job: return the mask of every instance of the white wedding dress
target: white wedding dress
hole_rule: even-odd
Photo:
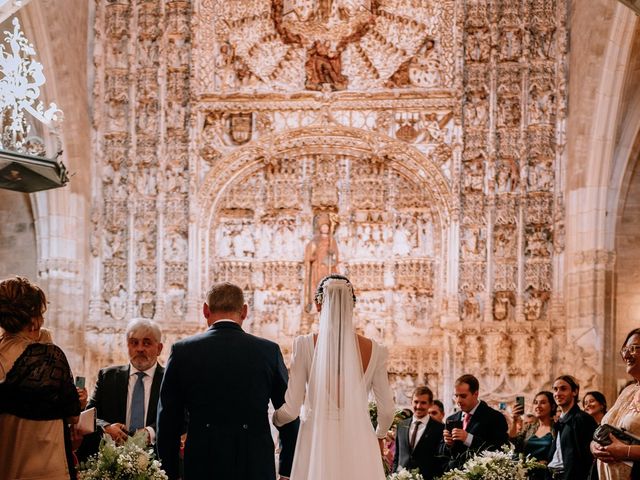
[[[300,416],[301,424],[296,445],[291,480],[385,480],[381,454],[376,437],[384,438],[392,423],[395,407],[386,369],[387,349],[372,341],[371,357],[364,373],[357,340],[352,322],[353,299],[351,285],[341,280],[332,280],[325,285],[318,338],[315,347],[313,334],[295,338],[288,387],[284,403],[274,414],[274,425],[281,426]],[[369,417],[367,392],[373,392],[378,408],[378,425],[375,433]]]

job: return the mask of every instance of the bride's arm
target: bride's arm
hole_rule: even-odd
[[[389,384],[386,360],[388,355],[386,347],[378,345],[380,349],[380,358],[377,362],[372,381],[372,389],[376,400],[377,408],[377,418],[378,424],[376,430],[376,434],[378,438],[384,438],[387,434],[392,424],[395,411],[395,403],[393,397],[393,393]]]
[[[279,427],[296,419],[299,415],[302,404],[304,400],[308,369],[306,363],[307,356],[304,350],[304,337],[300,336],[295,339],[294,343],[287,390],[285,394],[285,403],[276,410],[273,416],[273,422],[275,426]]]

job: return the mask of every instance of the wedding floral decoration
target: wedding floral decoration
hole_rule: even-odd
[[[138,432],[133,437],[129,437],[125,443],[118,446],[109,435],[105,435],[101,441],[99,451],[86,462],[80,465],[78,476],[78,480],[169,480],[162,468],[160,462],[154,458],[153,450],[147,447],[147,436],[145,432]]]
[[[500,451],[485,451],[475,455],[464,463],[462,469],[455,469],[448,472],[438,480],[527,480],[530,471],[546,467],[533,458],[520,455],[514,453],[513,447],[505,447]]]
[[[408,418],[407,414],[402,410],[395,410],[394,416],[392,424],[390,428],[396,427],[400,422]],[[375,429],[377,426],[377,404],[374,402],[369,402],[369,415],[372,423]]]
[[[395,473],[394,473],[387,476],[387,480],[424,480],[424,477],[420,474],[418,469],[410,470],[411,471],[404,469],[406,468],[402,468]]]

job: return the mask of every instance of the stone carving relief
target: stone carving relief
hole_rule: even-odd
[[[564,241],[563,200],[558,182],[566,105],[566,6],[545,0],[523,2],[376,0],[281,0],[123,1],[96,6],[95,158],[100,183],[91,214],[94,231],[89,244],[96,271],[89,330],[90,342],[104,358],[116,358],[107,345],[131,316],[149,316],[165,324],[173,340],[194,331],[203,287],[213,280],[235,281],[245,289],[252,310],[246,328],[280,343],[286,351],[297,333],[314,330],[315,317],[310,305],[310,288],[325,271],[349,273],[358,291],[357,329],[391,347],[390,370],[398,402],[405,403],[416,384],[428,382],[436,392],[446,393],[441,381],[465,370],[479,374],[489,399],[497,400],[524,390],[529,395],[548,380],[549,371],[523,368],[515,359],[534,350],[551,364],[563,342],[548,326],[552,299],[556,302]],[[113,331],[99,330],[104,323],[114,323]],[[563,318],[552,319],[562,328]]]

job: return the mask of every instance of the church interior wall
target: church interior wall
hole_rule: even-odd
[[[223,22],[226,7],[213,0],[96,2],[89,7],[82,1],[33,0],[22,12],[44,62],[51,96],[65,112],[65,163],[75,175],[67,189],[34,198],[38,277],[52,297],[54,338],[71,351],[72,365],[90,379],[100,367],[127,359],[121,336],[129,319],[139,316],[157,319],[166,333],[164,360],[174,340],[205,328],[199,312],[206,284],[220,278],[245,282],[255,315],[248,328],[277,340],[287,352],[293,336],[314,323],[303,312],[304,248],[314,237],[314,218],[323,213],[334,215],[334,235],[343,254],[341,269],[359,278],[363,292],[362,329],[393,347],[390,362],[395,391],[403,404],[415,384],[429,382],[439,396],[449,400],[453,378],[467,371],[478,374],[490,401],[509,400],[517,393],[534,394],[570,365],[584,386],[612,392],[615,358],[604,353],[614,347],[636,294],[628,290],[612,310],[617,244],[631,258],[632,224],[608,225],[613,183],[617,150],[638,73],[636,19],[609,1],[434,2],[435,10],[411,11],[416,2],[383,2],[380,12],[342,10],[341,18],[372,18],[345,48],[339,65],[306,25],[280,18],[278,1],[250,0]],[[417,187],[405,188],[411,198],[391,212],[384,210],[388,195],[397,195],[399,172],[406,172]],[[418,25],[402,18],[422,19],[426,28],[422,44],[400,46],[404,34]],[[261,234],[284,240],[274,258],[263,256]],[[258,32],[269,34],[271,48],[252,48],[245,42]],[[621,218],[630,218],[637,198],[632,181]],[[420,288],[404,288],[396,275],[400,264]],[[377,58],[373,47],[387,35],[387,53]],[[360,243],[371,258],[348,257]],[[436,219],[421,233],[420,215]],[[387,248],[390,258],[372,260]]]
[[[11,275],[20,275],[29,278],[37,278],[37,250],[35,228],[30,198],[28,194],[4,190],[0,190],[0,241],[0,278],[5,278]]]

